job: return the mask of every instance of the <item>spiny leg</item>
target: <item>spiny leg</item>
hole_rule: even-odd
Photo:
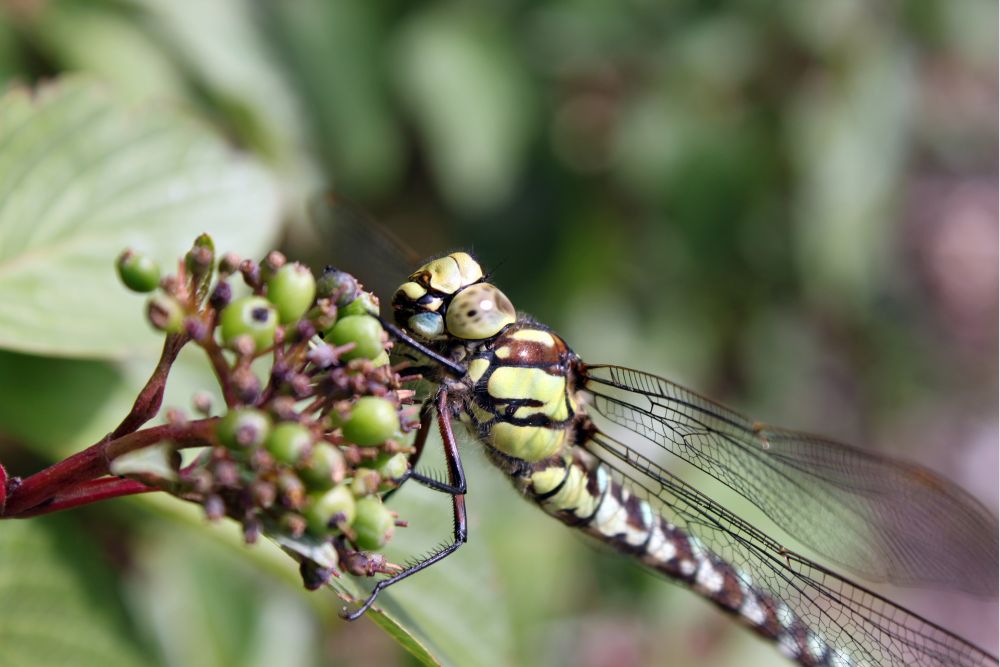
[[[398,486],[387,492],[383,497],[383,501],[386,501],[399,490],[404,482],[414,476],[414,470],[423,452],[429,433],[431,421],[433,414],[433,399],[427,399],[422,405],[420,411],[420,425],[413,444],[413,451],[408,458],[408,466],[406,472],[394,481]],[[416,476],[418,482],[421,476]]]
[[[415,468],[423,452],[430,429],[430,424],[434,410],[434,401],[430,398],[421,406],[421,416],[419,432],[413,444],[414,452],[408,457],[408,469],[404,474],[395,480],[397,487],[389,491],[383,496],[383,500],[388,500],[402,485],[406,481],[411,479],[430,489],[453,495],[466,493],[466,488],[463,477],[461,485],[450,484],[417,472]]]
[[[438,393],[435,404],[448,470],[448,493],[452,494],[454,529],[453,542],[389,578],[379,581],[363,604],[356,611],[341,614],[348,620],[357,620],[370,608],[381,591],[401,580],[426,568],[451,554],[467,541],[467,519],[464,498],[466,482],[457,444],[452,428],[447,389],[443,388]],[[443,488],[447,485],[435,482]]]

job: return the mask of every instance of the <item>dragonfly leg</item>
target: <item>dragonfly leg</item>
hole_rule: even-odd
[[[419,482],[423,483],[419,477],[415,477],[414,470],[423,452],[426,441],[429,434],[433,410],[433,401],[429,399],[422,404],[420,412],[420,424],[418,432],[414,440],[413,447],[413,451],[408,458],[408,467],[406,472],[394,481],[397,485],[397,487],[389,491],[382,497],[385,502],[401,487],[404,482],[413,477]]]
[[[466,487],[466,481],[457,443],[452,428],[447,389],[441,388],[435,400],[439,428],[442,438],[448,470],[448,488],[462,490],[452,493],[454,529],[453,541],[425,558],[390,577],[379,581],[362,605],[352,612],[342,614],[345,619],[352,620],[359,618],[371,607],[379,593],[386,588],[440,561],[458,549],[467,539],[467,520],[464,495]]]
[[[421,408],[421,415],[420,430],[414,442],[414,451],[408,459],[409,464],[408,471],[394,481],[400,485],[385,494],[382,500],[388,500],[406,480],[411,479],[430,489],[453,495],[461,495],[467,493],[463,474],[458,485],[450,484],[426,475],[416,472],[415,468],[423,452],[430,429],[430,422],[432,418],[434,407],[434,401],[428,399]]]

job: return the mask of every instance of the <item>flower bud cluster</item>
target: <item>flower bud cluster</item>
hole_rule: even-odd
[[[242,523],[246,542],[253,543],[262,532],[278,531],[282,536],[331,542],[340,556],[340,570],[367,575],[396,569],[375,551],[384,546],[402,522],[381,503],[383,494],[399,485],[408,475],[410,448],[403,444],[404,435],[418,427],[412,391],[401,388],[404,379],[389,362],[390,341],[378,319],[378,299],[348,274],[329,267],[317,280],[308,268],[273,251],[258,263],[227,253],[217,260],[211,238],[203,234],[179,263],[177,273],[160,278],[159,268],[148,258],[129,249],[119,258],[118,269],[124,284],[135,291],[154,292],[146,308],[151,325],[170,335],[185,337],[206,351],[219,382],[226,406],[215,412],[206,393],[195,396],[194,409],[205,418],[217,415],[211,437],[196,460],[178,471],[179,482],[168,487],[178,496],[202,504],[208,519],[232,518]],[[304,568],[310,588],[316,585],[317,572],[337,574],[317,568]]]

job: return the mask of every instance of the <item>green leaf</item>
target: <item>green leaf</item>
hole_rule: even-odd
[[[32,94],[19,88],[0,98],[0,304],[0,347],[48,355],[111,358],[156,351],[161,341],[141,316],[141,303],[118,284],[113,265],[116,255],[126,246],[148,253],[169,269],[201,231],[212,233],[219,248],[253,256],[273,240],[278,224],[278,197],[270,175],[250,159],[235,152],[211,132],[176,111],[162,107],[130,109],[103,86],[83,78],[67,78]]]
[[[440,187],[453,205],[466,210],[481,211],[497,206],[512,194],[534,131],[536,98],[525,68],[500,25],[473,13],[433,10],[421,14],[404,29],[396,53],[398,82],[405,100],[412,107]]]
[[[0,647],[0,664],[4,667],[27,667],[31,665],[72,665],[76,667],[127,667],[155,664],[143,657],[143,652],[136,644],[118,602],[109,568],[100,559],[88,537],[77,529],[74,523],[61,517],[46,517],[29,521],[5,521],[0,529]]]

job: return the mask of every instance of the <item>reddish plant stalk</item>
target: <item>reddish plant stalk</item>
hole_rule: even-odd
[[[116,439],[106,439],[43,470],[25,479],[10,491],[2,517],[14,517],[39,508],[42,503],[53,502],[60,497],[69,497],[77,487],[109,474],[111,462],[121,455],[159,443],[169,441],[181,448],[207,444],[217,418],[209,418],[181,424],[166,424],[128,434]],[[80,496],[73,496],[77,499],[73,506],[84,504]]]

